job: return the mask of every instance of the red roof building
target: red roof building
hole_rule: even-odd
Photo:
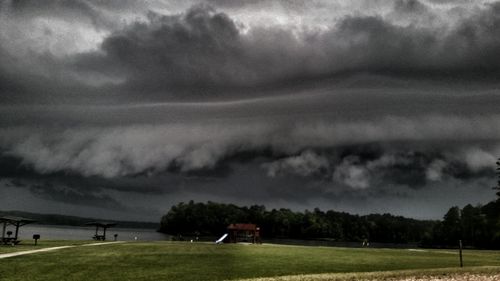
[[[260,229],[257,225],[253,224],[246,224],[238,223],[236,224],[230,224],[227,228],[229,235],[229,243],[245,242],[256,243],[261,243],[260,234]]]

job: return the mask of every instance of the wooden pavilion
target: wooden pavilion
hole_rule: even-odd
[[[257,225],[253,224],[246,224],[238,223],[236,224],[230,224],[227,228],[229,235],[229,243],[245,242],[256,243],[261,243],[260,233],[260,229]]]
[[[84,225],[93,226],[95,226],[96,227],[95,234],[92,238],[95,240],[102,240],[102,241],[106,240],[106,229],[116,225],[116,223],[104,222],[100,222],[94,221],[96,222],[89,222]],[[99,234],[99,229],[102,228],[103,228],[103,230],[102,234]]]
[[[0,217],[0,224],[2,224],[2,234],[0,242],[4,244],[17,244],[21,241],[18,240],[19,230],[20,227],[30,223],[32,223],[36,221],[31,219],[21,217],[11,216],[3,216],[5,217]],[[10,224],[11,225],[15,227],[14,237],[13,235],[11,238],[11,234],[7,230],[7,228]],[[6,236],[7,233],[7,238]]]

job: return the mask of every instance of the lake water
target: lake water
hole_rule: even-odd
[[[30,224],[32,225],[26,225],[19,228],[19,240],[27,240],[32,239],[33,234],[40,234],[41,239],[54,240],[92,240],[92,237],[95,233],[95,227],[88,227],[44,225]],[[112,227],[107,229],[106,235],[108,240],[114,240],[114,234],[118,234],[117,239],[123,241],[128,241],[135,240],[136,236],[138,241],[161,241],[170,240],[172,236],[157,232],[153,229],[116,228]],[[11,226],[7,230],[15,231]],[[99,229],[99,234],[102,234],[102,228]]]
[[[65,226],[45,225],[32,224],[24,226],[19,229],[19,240],[32,240],[33,234],[40,234],[41,239],[52,240],[92,240],[92,237],[95,233],[95,227],[75,226]],[[137,241],[170,241],[173,236],[157,232],[155,229],[141,229],[112,227],[107,230],[107,240],[114,240],[113,234],[118,234],[118,240],[125,241],[134,241],[137,236]],[[339,242],[311,240],[277,239],[263,239],[263,243],[285,244],[292,245],[315,246],[350,247],[362,247],[361,242]],[[413,244],[370,243],[370,248],[415,248],[419,245]],[[217,237],[200,237],[200,241],[215,241]],[[14,232],[14,228],[10,226],[6,229]],[[102,229],[101,227],[98,234],[102,234]],[[188,240],[195,237],[185,237]]]

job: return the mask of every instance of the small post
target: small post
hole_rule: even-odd
[[[463,263],[462,250],[462,240],[459,240],[459,253],[460,263],[460,267],[463,267]]]
[[[2,237],[2,241],[5,237],[6,231],[7,221],[4,221],[3,224]]]
[[[19,229],[20,225],[20,222],[17,222],[15,226],[16,226],[15,231],[15,237],[14,237],[16,241],[18,238]]]
[[[35,246],[37,246],[37,240],[40,239],[40,235],[39,234],[35,234],[34,233],[33,238],[35,241]]]

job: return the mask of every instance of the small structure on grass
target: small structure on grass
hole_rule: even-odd
[[[97,222],[91,222],[84,224],[90,226],[94,226],[96,227],[95,234],[92,238],[95,240],[99,240],[104,241],[106,240],[106,229],[112,227],[116,225],[116,223],[104,222],[99,222],[95,221]],[[102,234],[99,234],[99,229],[102,228],[103,230]]]
[[[35,241],[35,247],[37,244],[37,242],[40,238],[41,237],[40,234],[35,234],[34,233],[33,238]]]
[[[257,225],[253,224],[248,224],[238,223],[236,224],[231,224],[227,227],[229,239],[229,243],[245,242],[256,243],[261,243],[260,233],[260,229]]]
[[[21,241],[18,240],[19,230],[20,227],[30,223],[32,223],[36,221],[31,219],[21,217],[11,216],[3,216],[5,217],[0,217],[0,224],[2,224],[2,234],[0,242],[7,245],[8,244],[17,244]],[[12,233],[11,231],[7,231],[7,227],[10,225],[15,227],[15,229],[14,236],[11,237]],[[10,233],[7,237],[6,236],[7,233]]]

